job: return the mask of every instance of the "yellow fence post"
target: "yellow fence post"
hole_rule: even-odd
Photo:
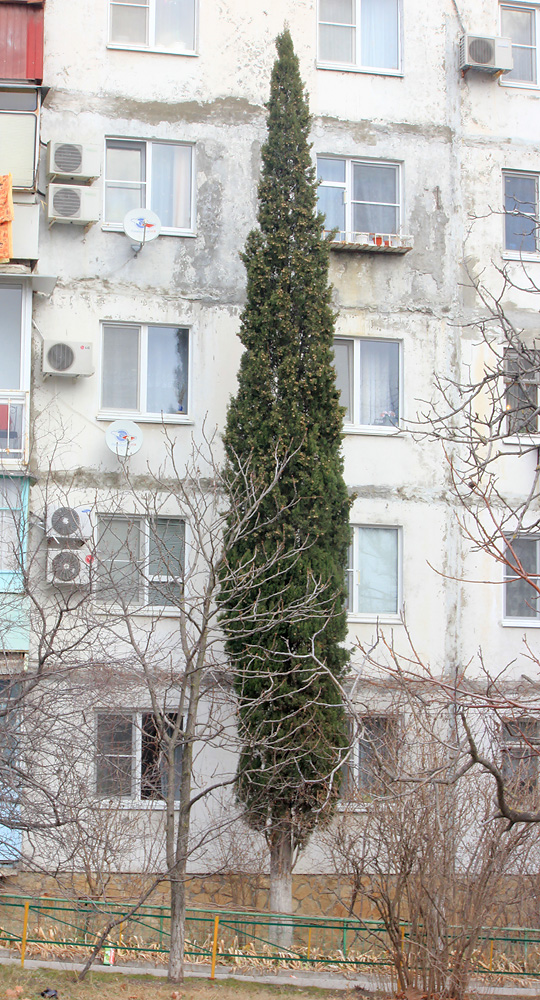
[[[491,940],[490,951],[489,969],[490,973],[492,971],[493,957],[493,953],[494,943],[493,939]]]
[[[21,943],[21,966],[24,970],[25,953],[26,949],[27,934],[30,902],[26,901],[24,905],[24,910],[23,927]]]
[[[312,930],[311,926],[308,930],[308,934],[307,955],[307,961],[310,961],[311,943]]]
[[[211,971],[210,978],[212,981],[215,977],[215,970],[217,950],[218,940],[219,916],[220,915],[216,915],[214,921],[214,931],[212,953]]]

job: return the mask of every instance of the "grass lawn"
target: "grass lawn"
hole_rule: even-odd
[[[40,993],[48,987],[58,991],[59,1000],[148,1000],[252,1000],[301,1000],[306,997],[321,1000],[346,1000],[347,995],[339,991],[284,985],[269,985],[229,980],[219,980],[212,983],[206,980],[186,979],[182,987],[151,976],[126,976],[119,973],[106,973],[91,971],[83,982],[77,982],[73,972],[50,969],[22,970],[16,966],[0,966],[0,1000],[39,1000]]]

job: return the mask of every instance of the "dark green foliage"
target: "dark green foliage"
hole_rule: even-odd
[[[342,679],[348,657],[341,644],[346,635],[344,578],[349,540],[349,502],[343,476],[341,452],[342,412],[335,384],[332,347],[334,323],[328,280],[329,245],[323,234],[323,219],[316,211],[317,189],[309,142],[310,116],[290,35],[286,30],[277,40],[278,57],[272,73],[267,141],[262,150],[263,167],[259,190],[258,229],[250,232],[243,257],[247,272],[247,296],[240,336],[245,349],[240,365],[238,393],[229,406],[225,441],[232,510],[221,575],[222,622],[227,636],[227,652],[234,668],[243,746],[237,773],[237,792],[252,826],[267,832],[290,828],[293,844],[303,844],[316,823],[330,813],[339,789],[339,766],[346,739],[344,711],[336,679]],[[256,512],[251,509],[247,530],[235,530],[240,512],[250,509],[250,497],[266,493]],[[239,488],[244,473],[246,488]]]

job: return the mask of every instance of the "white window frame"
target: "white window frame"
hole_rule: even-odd
[[[40,131],[41,93],[40,87],[24,85],[24,81],[20,83],[14,82],[8,85],[4,84],[0,84],[0,90],[4,93],[11,93],[23,91],[35,94],[36,100],[36,108],[31,111],[26,111],[8,110],[0,109],[0,119],[2,115],[31,116],[35,117],[35,134],[32,176],[32,183],[25,185],[13,184],[14,191],[25,191],[27,192],[36,190],[39,155]],[[1,168],[0,173],[4,173]],[[13,169],[7,172],[13,172]]]
[[[0,405],[22,408],[22,448],[14,452],[0,449],[0,461],[3,467],[10,469],[25,465],[28,459],[28,440],[29,398],[31,367],[31,332],[32,310],[32,291],[31,284],[28,280],[17,281],[15,274],[6,280],[0,275],[0,289],[8,287],[21,289],[20,348],[20,379],[19,386],[12,389],[0,389]]]
[[[540,719],[530,714],[515,718],[503,719],[501,725],[501,769],[504,781],[510,790],[516,789],[516,774],[519,770],[520,762],[529,759],[534,764],[530,770],[530,787],[517,789],[525,795],[536,792],[538,787],[540,746]],[[523,772],[518,784],[523,786],[525,776]],[[534,731],[526,733],[527,728]]]
[[[155,0],[143,0],[142,4],[136,5],[144,7],[148,10],[148,44],[117,42],[112,39],[112,16],[113,4],[131,6],[129,0],[108,0],[108,30],[107,35],[108,39],[107,48],[145,52],[149,52],[196,57],[198,53],[198,42],[199,0],[193,0],[194,6],[194,29],[193,48],[170,48],[157,45],[155,41],[155,29],[156,13]]]
[[[191,228],[162,227],[160,235],[168,235],[188,237],[196,237],[196,231],[196,148],[195,143],[171,140],[154,137],[150,139],[131,136],[110,136],[105,137],[104,162],[103,207],[103,218],[102,229],[106,231],[123,232],[123,221],[109,222],[106,215],[106,204],[107,186],[109,181],[114,182],[113,178],[107,178],[107,151],[109,142],[122,143],[127,147],[138,145],[145,145],[145,180],[137,182],[117,181],[127,187],[131,183],[135,186],[145,186],[145,205],[140,207],[153,210],[151,203],[152,179],[152,148],[153,144],[180,146],[191,148],[191,189],[190,193],[191,219]]]
[[[143,616],[156,615],[162,617],[178,617],[180,611],[176,605],[148,604],[148,589],[153,580],[158,582],[169,581],[173,584],[185,585],[187,574],[187,557],[189,544],[187,520],[175,513],[170,515],[165,512],[161,512],[155,516],[155,520],[176,521],[184,525],[184,544],[183,577],[151,576],[149,572],[150,543],[151,537],[150,521],[154,518],[133,513],[110,513],[106,511],[100,511],[97,516],[97,544],[96,551],[99,559],[99,539],[103,522],[116,520],[139,523],[139,539],[142,546],[142,555],[140,561],[140,572],[138,588],[139,600],[126,603],[131,612]],[[97,568],[94,577],[95,600],[102,607],[109,605],[117,606],[122,603],[104,593],[106,586],[100,587],[99,578],[99,568]]]
[[[402,235],[404,213],[403,208],[403,163],[399,161],[375,159],[364,157],[357,157],[339,156],[335,154],[326,154],[321,152],[317,154],[317,161],[320,159],[340,161],[345,163],[345,181],[319,181],[319,188],[334,188],[342,190],[345,207],[345,230],[337,232],[334,238],[335,242],[347,242],[348,238],[353,239],[352,235],[356,232],[353,228],[353,205],[357,203],[352,199],[353,185],[353,168],[355,164],[394,169],[396,176],[397,198],[396,203],[366,202],[368,204],[390,206],[396,208],[397,224],[397,233],[381,235]]]
[[[510,581],[518,579],[524,579],[512,572],[511,567],[504,563],[503,568],[503,619],[502,623],[504,626],[524,628],[540,628],[540,595],[538,595],[538,609],[534,616],[526,617],[512,616],[507,613],[507,585]],[[526,540],[536,545],[536,573],[531,574],[531,578],[535,578],[540,585],[540,535],[524,532],[516,536],[520,540]],[[510,538],[509,542],[510,544],[516,539]]]
[[[369,798],[377,789],[377,779],[374,773],[370,788],[361,783],[360,748],[362,744],[370,746],[372,742],[364,737],[364,727],[369,728],[369,724],[374,720],[383,720],[386,728],[386,738],[397,740],[400,722],[398,716],[389,712],[380,711],[362,712],[362,715],[355,720],[351,720],[351,750],[345,765],[346,769],[346,778],[344,790],[344,799],[360,797]]]
[[[122,322],[103,320],[101,324],[101,342],[99,380],[100,390],[100,406],[97,416],[97,420],[114,420],[119,418],[132,419],[142,423],[177,424],[194,424],[191,416],[192,408],[192,347],[193,341],[191,328],[185,324],[159,323]],[[173,414],[149,412],[141,403],[146,402],[147,382],[148,348],[148,327],[161,327],[169,329],[181,329],[187,331],[188,339],[188,383],[187,390],[188,408],[186,412]],[[138,378],[138,396],[140,405],[138,409],[107,408],[102,405],[103,377],[104,373],[104,346],[105,328],[111,327],[121,329],[127,327],[138,327],[140,332],[139,339]]]
[[[510,169],[504,168],[502,172],[502,220],[503,224],[502,251],[501,255],[503,259],[512,260],[536,262],[540,262],[540,172],[534,171]],[[536,236],[536,241],[537,247],[536,251],[525,251],[523,252],[506,248],[506,218],[507,214],[505,206],[506,200],[506,177],[511,176],[530,178],[534,179],[536,183],[536,216],[539,226]]]
[[[532,11],[535,15],[535,38],[536,60],[536,71],[537,79],[536,83],[532,81],[525,81],[508,79],[508,75],[504,74],[500,77],[499,82],[501,86],[520,89],[531,89],[536,90],[540,89],[540,3],[515,2],[512,0],[505,0],[499,4],[499,11],[500,33],[504,35],[502,24],[502,12],[503,8]]]
[[[330,62],[320,58],[320,24],[337,24],[341,22],[332,22],[322,21],[320,15],[320,0],[317,0],[317,68],[324,70],[333,70],[389,76],[403,77],[403,0],[398,0],[398,19],[397,32],[398,54],[398,68],[392,68],[364,66],[361,62],[361,0],[355,0],[356,6],[356,59],[353,63],[339,62]]]
[[[503,360],[504,398],[505,405],[507,441],[522,443],[533,442],[537,445],[540,434],[540,350],[534,347],[519,352],[510,348],[504,349]],[[511,406],[511,399],[512,385],[514,381],[533,390],[530,397],[534,396],[534,408],[538,410],[535,417],[536,427],[511,427],[515,415],[519,411]],[[507,366],[515,357],[521,369],[519,373],[510,372]],[[530,374],[527,378],[527,367],[526,362],[530,359],[531,363]]]
[[[344,334],[336,334],[334,341],[345,341],[353,344],[352,399],[352,421],[344,417],[344,431],[348,434],[357,434],[383,436],[395,436],[399,434],[403,418],[403,342],[392,338],[348,336]],[[398,344],[398,416],[395,425],[389,424],[378,425],[372,424],[361,424],[360,419],[361,393],[361,366],[362,344],[368,342]]]
[[[94,795],[101,802],[113,802],[117,804],[142,809],[164,810],[167,806],[166,799],[154,798],[142,798],[142,720],[144,715],[154,715],[152,709],[112,709],[102,708],[95,713],[94,755]],[[130,757],[131,763],[131,791],[129,795],[108,795],[100,792],[98,786],[98,775],[97,771],[99,754],[98,741],[98,720],[100,715],[115,715],[130,718],[132,729],[132,745]],[[179,804],[179,798],[175,798],[175,805]],[[172,712],[168,715],[177,715]]]
[[[346,579],[349,593],[348,620],[362,622],[401,623],[401,612],[403,605],[403,527],[395,524],[357,522],[351,525],[351,543],[349,547],[349,557],[346,574]],[[395,612],[391,611],[377,613],[373,612],[363,612],[358,609],[357,593],[361,570],[358,557],[357,528],[388,529],[396,532],[397,538],[397,608]]]

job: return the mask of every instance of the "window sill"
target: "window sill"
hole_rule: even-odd
[[[540,616],[538,619],[526,618],[503,618],[500,623],[502,627],[529,628],[540,628]]]
[[[377,615],[373,614],[362,614],[351,612],[347,612],[347,620],[349,624],[403,624],[402,618],[400,614],[396,614],[390,613]]]
[[[176,56],[198,57],[198,52],[191,50],[176,50],[172,49],[139,45],[131,45],[127,43],[119,43],[109,42],[106,47],[111,50],[119,50],[143,52],[147,52],[155,54],[171,55]]]
[[[109,603],[105,601],[101,602],[96,600],[93,607],[93,612],[97,615],[123,617],[144,617],[158,619],[167,619],[178,618],[181,613],[179,608],[174,606],[154,606],[126,605],[125,609],[120,605],[113,602]]]
[[[540,90],[540,84],[529,81],[518,81],[506,80],[503,75],[499,80],[500,86],[522,90],[524,89],[536,91]]]
[[[195,238],[198,234],[194,231],[163,227],[159,236],[169,236]],[[103,232],[117,232],[125,235],[124,230],[122,225],[118,223],[109,223],[103,222],[101,226]],[[131,240],[132,243],[137,241]]]
[[[526,454],[535,449],[540,448],[540,433],[532,434],[513,435],[503,439],[500,446],[506,451],[521,454]]]
[[[502,250],[501,255],[503,260],[522,262],[531,262],[540,263],[540,252],[532,253],[528,252],[524,253],[517,251]]]
[[[317,61],[315,68],[326,71],[331,71],[348,72],[371,75],[378,75],[401,78],[405,77],[403,71],[399,69],[392,69],[368,67],[338,63],[330,63]]]
[[[185,425],[194,426],[194,420],[188,415],[178,414],[156,415],[150,414],[142,414],[135,411],[112,411],[99,411],[96,416],[96,420],[101,421],[132,420],[138,423],[144,423],[162,425]]]
[[[121,797],[109,797],[107,798],[96,795],[95,800],[98,806],[113,809],[148,811],[152,811],[163,812],[167,806],[167,802],[160,800],[144,800],[133,798],[133,799]],[[175,800],[175,811],[179,809],[180,804],[178,800]]]
[[[374,436],[397,437],[403,437],[403,430],[399,427],[384,425],[379,426],[375,425],[359,425],[344,423],[343,428],[343,433],[347,436]]]
[[[342,813],[352,813],[359,814],[368,813],[370,802],[366,801],[361,803],[355,800],[349,800],[345,799],[339,801],[337,804],[337,812]]]

